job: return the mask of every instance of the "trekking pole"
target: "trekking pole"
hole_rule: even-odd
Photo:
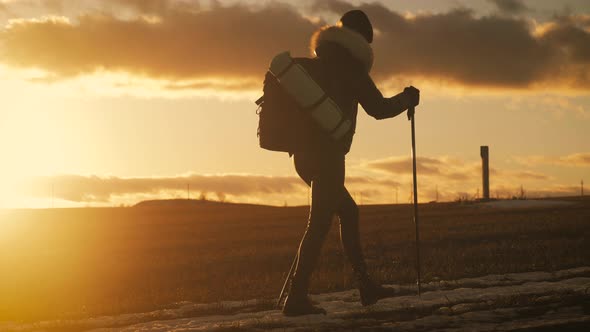
[[[417,185],[416,155],[415,136],[415,123],[414,119],[415,115],[415,107],[408,108],[408,118],[411,122],[412,149],[413,167],[413,187],[414,209],[415,236],[416,238],[416,261],[417,279],[418,295],[421,296],[421,281],[420,256],[419,233],[418,204]]]
[[[280,309],[281,303],[283,299],[287,286],[293,275],[294,270],[297,264],[298,258],[298,252],[297,252],[292,263],[289,273],[285,281],[279,296],[276,307]]]

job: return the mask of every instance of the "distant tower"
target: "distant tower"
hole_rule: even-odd
[[[483,190],[483,198],[484,200],[488,200],[490,199],[489,190],[489,150],[488,146],[481,146],[480,148],[480,152],[482,160],[482,168]]]

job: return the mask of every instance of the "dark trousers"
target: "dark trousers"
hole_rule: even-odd
[[[291,291],[305,296],[308,291],[310,277],[317,263],[322,246],[329,231],[334,214],[339,217],[341,242],[345,253],[353,268],[357,274],[366,274],[366,267],[360,243],[359,226],[359,212],[358,207],[344,185],[345,171],[345,154],[332,152],[319,154],[305,153],[299,153],[294,156],[296,170],[299,175],[312,189],[312,200],[309,218],[306,230],[300,244],[298,260]]]

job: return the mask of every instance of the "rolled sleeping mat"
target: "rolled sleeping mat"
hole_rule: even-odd
[[[338,106],[314,80],[302,66],[294,61],[289,52],[283,52],[274,57],[271,62],[269,70],[287,92],[295,101],[301,109],[309,112],[314,121],[334,139],[338,140],[346,135],[350,130],[352,126],[352,122],[347,118]]]

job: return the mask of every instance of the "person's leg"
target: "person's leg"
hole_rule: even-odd
[[[360,242],[359,223],[359,210],[357,205],[348,191],[344,188],[341,203],[337,211],[340,223],[340,233],[341,241],[344,252],[352,266],[352,267],[356,274],[366,274],[366,264],[363,256]]]
[[[307,297],[311,275],[316,266],[323,243],[330,228],[331,222],[337,208],[341,194],[338,189],[343,187],[343,175],[341,175],[339,159],[332,156],[323,156],[319,159],[306,159],[305,155],[296,156],[295,162],[297,171],[304,181],[311,183],[312,193],[312,199],[310,213],[306,230],[299,247],[297,266],[292,281],[290,290],[282,312],[288,315],[295,315],[313,313],[319,313],[310,304]]]
[[[357,281],[362,305],[370,305],[375,303],[380,299],[397,295],[393,288],[385,288],[372,281],[368,274],[360,242],[359,221],[359,209],[348,191],[344,188],[340,205],[337,210],[337,214],[340,222],[340,234],[343,249],[353,268],[356,281]]]
[[[307,295],[309,279],[318,259],[322,245],[330,228],[332,219],[334,214],[335,206],[333,198],[323,179],[320,178],[312,181],[312,203],[307,226],[299,247],[298,261],[293,282],[294,286],[297,285],[297,290],[299,290]]]

